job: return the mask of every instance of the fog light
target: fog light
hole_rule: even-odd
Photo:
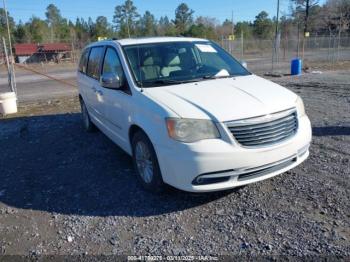
[[[230,178],[232,176],[224,176],[222,177],[197,177],[197,178],[193,180],[192,184],[195,185],[208,185],[218,183],[227,182]]]

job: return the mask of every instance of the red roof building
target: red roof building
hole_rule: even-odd
[[[34,44],[16,44],[14,45],[15,53],[16,56],[30,56],[38,52],[60,52],[71,51],[71,48],[69,44],[63,43],[48,43],[46,44],[38,44],[40,45]]]
[[[16,44],[14,45],[15,53],[18,56],[30,56],[37,52],[37,45],[35,44]]]
[[[60,52],[71,51],[71,48],[69,44],[63,43],[46,43],[48,44],[44,44],[38,45],[39,50],[43,52]]]

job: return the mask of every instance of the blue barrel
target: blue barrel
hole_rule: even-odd
[[[302,60],[298,58],[291,60],[291,75],[300,75],[302,71]]]

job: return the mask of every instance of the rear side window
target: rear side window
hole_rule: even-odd
[[[87,60],[88,60],[89,49],[85,49],[82,54],[80,60],[78,68],[78,71],[82,73],[86,73]]]
[[[100,74],[101,70],[100,68],[101,60],[103,56],[103,53],[104,47],[93,47],[90,52],[87,69],[87,75],[93,78],[98,80],[100,78]]]

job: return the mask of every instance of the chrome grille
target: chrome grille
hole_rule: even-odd
[[[296,133],[298,126],[297,114],[295,109],[292,109],[281,112],[261,117],[253,118],[242,120],[227,122],[226,124],[228,128],[231,132],[235,139],[243,146],[249,147],[264,146],[273,144],[281,142],[291,137]]]

